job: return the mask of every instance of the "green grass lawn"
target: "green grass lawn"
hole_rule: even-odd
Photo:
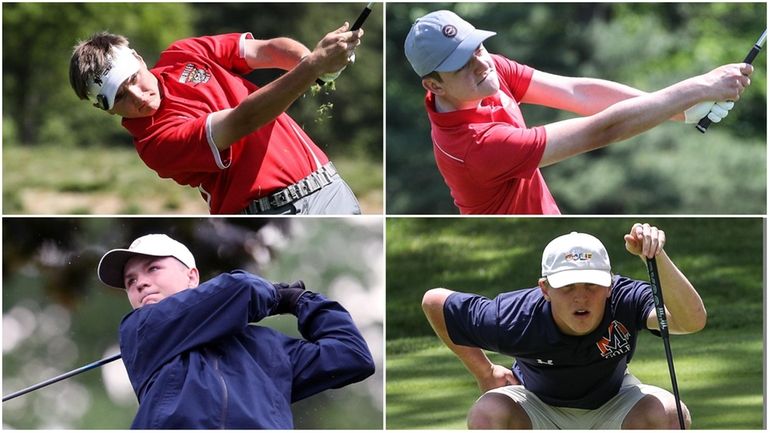
[[[106,147],[62,147],[54,145],[38,146],[5,146],[3,150],[3,214],[208,214],[208,208],[196,188],[183,187],[168,179],[162,179],[142,163],[133,148]],[[358,197],[364,214],[381,214],[383,208],[382,177],[382,167],[380,163],[348,158],[333,158],[335,164]]]
[[[602,240],[608,249],[615,272],[639,279],[646,279],[646,270],[641,260],[625,252],[622,237],[634,221],[627,219],[577,219],[553,218],[521,219],[389,219],[387,223],[387,355],[386,424],[388,429],[465,429],[465,414],[479,394],[474,380],[459,361],[433,334],[419,307],[422,295],[428,288],[441,287],[493,296],[502,291],[534,286],[538,277],[542,249],[551,238],[573,230],[593,233]],[[764,427],[763,384],[763,224],[761,219],[698,219],[655,219],[645,220],[664,229],[668,237],[667,251],[699,291],[709,312],[709,324],[698,334],[670,337],[681,397],[693,415],[693,429],[760,429]],[[648,333],[642,333],[630,370],[644,382],[672,390],[662,341]],[[490,353],[494,362],[510,366],[512,358]]]

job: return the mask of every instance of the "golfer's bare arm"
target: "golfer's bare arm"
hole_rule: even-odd
[[[683,334],[697,332],[706,326],[707,314],[701,298],[686,276],[679,270],[664,250],[666,242],[666,235],[664,231],[650,224],[637,222],[633,224],[628,233],[624,235],[625,248],[630,253],[636,255],[644,262],[649,258],[655,257],[666,309],[666,315],[670,333]],[[649,329],[659,329],[656,311],[652,309],[649,313],[646,324]]]
[[[687,334],[700,331],[706,326],[707,314],[703,301],[694,287],[668,256],[665,251],[661,251],[656,258],[667,318],[670,334]],[[647,329],[659,329],[657,314],[653,308],[647,319]]]
[[[426,292],[423,298],[422,307],[431,326],[442,341],[461,361],[469,372],[475,377],[482,392],[505,385],[519,383],[509,369],[492,363],[481,348],[458,345],[452,342],[447,330],[444,315],[444,305],[447,298],[454,292],[448,289],[436,288]]]
[[[540,167],[544,167],[582,153],[599,148],[635,136],[679,115],[691,106],[704,101],[737,100],[743,90],[750,82],[748,76],[754,71],[750,64],[733,64],[720,67],[708,73],[685,80],[653,93],[643,94],[620,101],[597,113],[589,116],[552,123],[545,126],[547,140]],[[541,100],[549,93],[569,91],[551,87],[545,90],[538,84],[533,95],[525,95],[521,102]],[[605,98],[619,97],[622,93],[615,91]]]
[[[248,65],[253,69],[272,68],[281,69],[286,71],[290,70],[296,66],[304,56],[308,55],[312,52],[303,44],[290,38],[282,37],[264,40],[248,39],[244,40],[244,57]]]
[[[250,66],[268,67],[256,59],[264,52],[272,56],[276,62],[271,66],[289,69],[287,73],[251,94],[240,103],[236,108],[219,111],[210,116],[212,138],[218,150],[226,150],[236,141],[274,119],[283,112],[314,83],[320,75],[342,69],[347,64],[350,51],[358,45],[364,31],[348,32],[347,22],[343,27],[327,34],[307,56],[303,54],[296,56],[304,51],[301,47],[292,44],[285,39],[280,39],[262,44],[251,45],[250,49],[254,51],[245,55],[252,58],[249,62]]]
[[[610,81],[598,79],[561,76],[534,70],[529,87],[521,103],[534,104],[571,112],[583,116],[587,116],[595,114],[618,102],[645,94],[647,93],[632,87]]]

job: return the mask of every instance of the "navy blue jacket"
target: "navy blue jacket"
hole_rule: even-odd
[[[239,270],[213,278],[194,289],[186,290],[159,302],[136,309],[125,317],[120,326],[120,343],[123,361],[140,405],[131,428],[161,429],[168,428],[201,429],[228,428],[293,429],[291,403],[331,388],[338,388],[364,379],[374,373],[374,364],[369,350],[347,311],[337,303],[311,292],[303,294],[297,304],[298,329],[305,340],[289,337],[272,329],[251,324],[273,314],[279,297],[271,282]]]

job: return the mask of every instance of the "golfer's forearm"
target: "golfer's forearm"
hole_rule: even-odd
[[[289,70],[296,66],[302,58],[310,53],[309,49],[301,43],[292,39],[283,37],[266,40],[246,40],[245,59],[249,67],[256,69],[263,68],[275,68],[285,70]]]
[[[653,93],[622,101],[610,107],[606,110],[592,117],[596,117],[597,121],[594,126],[598,142],[606,144],[624,140],[646,131],[666,121],[702,100],[704,93],[694,80],[687,80]]]
[[[619,102],[647,94],[647,93],[626,85],[604,80],[588,78],[576,78],[573,87],[574,96],[569,111],[585,116],[596,114]]]
[[[236,141],[274,119],[288,109],[289,106],[313,84],[320,73],[317,67],[309,62],[306,58],[290,71],[247,97],[235,109],[222,111],[212,114],[212,134],[218,150],[224,150],[228,148]]]
[[[540,105],[571,112],[584,116],[593,115],[620,101],[639,96],[646,93],[631,87],[610,81],[592,78],[560,76],[535,70],[529,87],[522,100],[523,103]]]
[[[492,368],[492,363],[483,351],[479,348],[457,345],[449,337],[444,316],[444,303],[446,299],[452,292],[446,289],[432,289],[427,292],[423,299],[422,306],[428,320],[437,335],[444,344],[458,357],[468,370],[478,380],[491,376]]]
[[[545,125],[547,141],[540,168],[585,152],[604,147],[612,143],[618,142],[642,133],[664,122],[704,99],[706,93],[696,80],[690,79],[656,92],[621,101],[599,113],[588,117],[572,119]]]
[[[656,258],[665,305],[670,314],[669,327],[672,334],[685,334],[699,331],[705,327],[707,316],[706,309],[700,296],[684,274],[674,264],[663,250]]]

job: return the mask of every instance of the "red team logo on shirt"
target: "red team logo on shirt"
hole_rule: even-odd
[[[615,319],[608,327],[608,335],[601,338],[596,344],[600,351],[602,356],[607,359],[630,352],[630,334],[626,327],[621,323]]]
[[[195,85],[208,82],[210,78],[210,73],[202,68],[197,68],[194,64],[188,63],[185,68],[179,79],[179,83],[192,83]]]

